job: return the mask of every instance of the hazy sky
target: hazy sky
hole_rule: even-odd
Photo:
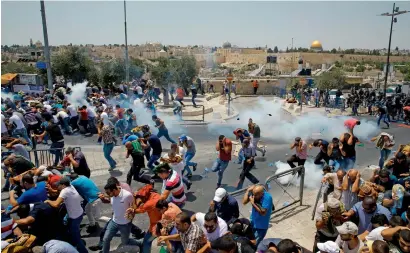
[[[226,2],[153,2],[129,1],[127,4],[128,44],[139,44],[152,41],[167,44],[220,46],[223,42],[228,41],[235,45],[246,47],[263,46],[285,48],[291,44],[292,36],[296,47],[308,47],[312,41],[317,40],[322,42],[324,49],[341,48],[387,48],[390,25],[390,18],[376,15],[386,12],[391,12],[393,2]],[[124,44],[123,1],[100,2],[94,1],[46,2],[46,13],[50,45],[70,44]],[[42,27],[39,1],[1,1],[1,44],[28,44],[30,39],[43,41]],[[410,13],[398,16],[398,22],[393,27],[392,47],[406,48],[410,50]],[[401,10],[410,10],[410,1],[397,3]]]

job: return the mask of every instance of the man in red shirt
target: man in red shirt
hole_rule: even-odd
[[[404,117],[404,123],[408,125],[410,122],[410,105],[405,105],[407,106],[403,107]]]
[[[232,144],[231,140],[227,138],[223,135],[220,135],[216,144],[216,151],[219,151],[219,155],[217,159],[214,163],[212,168],[212,172],[217,172],[218,177],[217,186],[216,188],[220,188],[222,182],[223,176],[223,174],[228,165],[230,160],[231,160]]]
[[[125,134],[126,126],[127,128],[127,123],[124,118],[124,112],[125,112],[124,108],[121,108],[120,105],[116,105],[116,114],[118,119],[116,123],[115,124],[115,132],[116,136],[123,137],[121,136]]]
[[[78,113],[80,114],[80,118],[79,125],[80,125],[84,128],[85,134],[86,134],[90,132],[88,129],[88,120],[87,105],[86,107],[85,105],[80,108],[79,106],[78,109]]]

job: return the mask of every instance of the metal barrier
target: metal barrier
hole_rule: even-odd
[[[315,215],[317,207],[321,198],[323,197],[322,203],[326,202],[327,200],[328,195],[327,192],[329,188],[329,187],[328,183],[322,183],[321,186],[318,191],[314,207],[312,213],[312,220],[314,220]]]
[[[29,152],[29,156],[30,160],[34,163],[37,168],[41,165],[43,165],[50,166],[54,164],[54,153],[61,152],[61,157],[63,157],[65,152],[66,148],[56,148],[52,149],[34,149],[30,151]],[[75,151],[76,150],[81,151],[81,147],[73,147]]]
[[[271,215],[275,214],[298,203],[302,206],[303,201],[304,185],[305,170],[304,166],[299,166],[288,170],[268,177],[263,185],[266,191],[268,191],[272,196],[275,208]],[[234,197],[237,198],[239,206],[240,211],[242,216],[248,217],[252,209],[251,205],[244,206],[242,203],[242,199],[238,199],[243,197],[247,190],[247,187],[230,193],[229,194]],[[289,176],[292,178],[284,185],[278,181],[278,179],[285,176]],[[294,179],[300,175],[299,179],[299,183],[296,184]],[[288,199],[282,198],[286,195],[290,198]],[[272,184],[273,181],[277,184]]]

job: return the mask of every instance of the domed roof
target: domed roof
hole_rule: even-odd
[[[230,42],[226,42],[224,43],[223,43],[222,47],[225,48],[231,48],[231,43]]]
[[[318,49],[322,50],[322,45],[318,40],[314,40],[316,41],[313,41],[311,45],[311,49]]]

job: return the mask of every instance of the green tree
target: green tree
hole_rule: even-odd
[[[89,83],[94,85],[98,85],[100,84],[101,70],[99,67],[100,66],[92,66],[90,70],[87,74],[87,79]]]
[[[273,51],[275,52],[273,53],[278,53],[279,51],[277,46],[275,46]]]
[[[336,54],[337,52],[336,48],[333,48],[331,51],[332,54]]]
[[[360,65],[356,67],[356,71],[359,72],[364,72],[366,68],[364,67],[366,66]]]
[[[342,67],[342,64],[338,61],[335,62],[335,67],[340,68]]]
[[[125,64],[123,60],[112,60],[108,62],[104,62],[101,66],[100,78],[101,82],[105,87],[110,88],[111,88],[113,84],[120,84],[125,78]]]
[[[52,58],[52,65],[53,73],[57,76],[63,76],[65,80],[72,79],[73,84],[74,83],[82,82],[87,79],[88,73],[91,69],[92,63],[91,59],[85,54],[83,50],[78,47],[70,47],[60,52]]]
[[[318,88],[324,90],[337,89],[341,89],[344,85],[346,81],[345,80],[345,76],[344,74],[341,70],[337,69],[335,70],[330,72],[326,72],[321,75],[317,78],[315,80],[315,84],[316,82]]]
[[[37,70],[34,66],[30,66],[25,63],[21,63],[9,62],[9,63],[1,65],[1,71],[3,74],[8,73],[20,73],[37,74]]]

